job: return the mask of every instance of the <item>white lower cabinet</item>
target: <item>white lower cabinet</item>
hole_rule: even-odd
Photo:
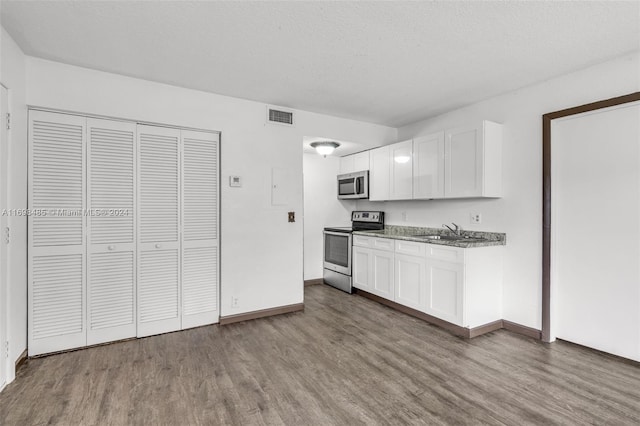
[[[395,300],[396,302],[421,311],[425,309],[427,305],[428,288],[426,277],[426,260],[424,256],[415,256],[395,253]]]
[[[393,299],[394,287],[394,259],[393,252],[391,252],[364,247],[353,247],[353,252],[352,256],[353,264],[353,285],[357,288],[388,299]]]
[[[457,325],[464,326],[463,315],[463,304],[464,268],[464,264],[438,260],[428,259],[426,267],[426,286],[429,292],[429,296],[424,312]]]
[[[371,276],[372,280],[372,285],[371,292],[377,295],[388,299],[393,298],[394,292],[394,257],[392,252],[373,249],[371,255],[371,260],[372,264],[371,268],[372,272]]]
[[[354,261],[354,287],[398,303],[459,326],[471,328],[490,323],[501,319],[502,267],[502,247],[498,246],[470,248],[462,248],[409,241],[354,235],[353,257]],[[375,247],[386,246],[387,250],[375,249]]]
[[[372,250],[368,248],[354,246],[352,254],[352,276],[353,286],[365,291],[371,292],[372,284],[372,280],[370,277],[370,272],[372,273],[370,265],[371,266]]]

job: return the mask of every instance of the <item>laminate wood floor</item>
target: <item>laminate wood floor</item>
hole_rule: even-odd
[[[585,424],[640,425],[640,365],[565,342],[549,345],[502,330],[466,341],[443,330],[358,296],[350,296],[322,284],[305,288],[305,311],[225,326],[211,326],[29,360],[19,371],[17,379],[0,394],[0,425],[126,425],[269,424],[306,425],[407,424],[503,424],[512,425]]]

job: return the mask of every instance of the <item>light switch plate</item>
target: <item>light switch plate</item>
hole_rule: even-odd
[[[229,186],[232,187],[242,187],[242,180],[241,176],[229,176]]]

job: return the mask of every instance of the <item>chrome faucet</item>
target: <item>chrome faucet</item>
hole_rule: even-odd
[[[454,229],[453,229],[449,226],[445,224],[442,225],[446,228],[456,235],[461,235],[462,228],[458,225],[454,223],[451,224],[456,228]]]

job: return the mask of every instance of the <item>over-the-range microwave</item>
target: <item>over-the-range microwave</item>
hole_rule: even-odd
[[[360,171],[352,173],[338,175],[337,179],[338,199],[369,199],[369,171]]]

